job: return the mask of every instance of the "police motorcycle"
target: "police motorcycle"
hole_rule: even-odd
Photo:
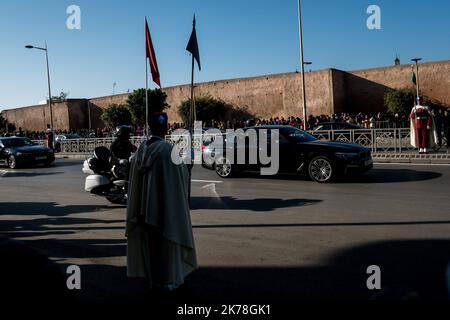
[[[126,205],[127,201],[128,180],[130,165],[129,161],[125,159],[121,159],[115,162],[111,160],[111,151],[105,147],[97,147],[94,152],[93,156],[84,161],[82,171],[88,175],[85,180],[85,191],[93,195],[105,197],[110,202],[114,204],[119,204]]]

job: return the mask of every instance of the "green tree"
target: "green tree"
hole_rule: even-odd
[[[65,92],[61,91],[62,92],[58,95],[60,96],[52,96],[52,102],[61,102],[66,101],[69,94],[69,92]]]
[[[101,116],[102,121],[106,123],[107,125],[111,127],[115,127],[121,125],[130,125],[132,121],[132,117],[130,112],[127,106],[123,105],[112,104],[108,106],[108,108],[104,110]]]
[[[146,105],[145,98],[145,89],[138,89],[129,95],[126,103],[132,117],[132,123],[135,125],[139,125],[141,126],[145,124]],[[166,103],[167,95],[160,89],[148,89],[148,97],[149,113],[158,112],[162,112],[170,106]]]
[[[197,117],[197,121],[210,122],[211,120],[222,121],[227,120],[230,113],[233,107],[221,100],[216,99],[209,96],[200,96],[195,98],[195,102]],[[188,123],[189,121],[190,108],[191,104],[191,99],[186,99],[188,100],[184,100],[178,108],[178,113],[182,119],[184,123]]]
[[[413,90],[407,89],[393,89],[395,90],[390,90],[385,93],[384,98],[384,104],[387,109],[389,113],[394,114],[398,113],[401,114],[409,114],[415,103],[415,94]]]

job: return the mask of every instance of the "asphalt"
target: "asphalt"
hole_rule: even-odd
[[[365,175],[331,184],[317,184],[303,178],[291,177],[277,177],[267,178],[249,175],[222,181],[214,172],[198,167],[194,168],[191,214],[200,268],[191,275],[182,291],[180,300],[223,302],[230,300],[314,300],[369,299],[380,292],[367,289],[367,267],[374,265],[381,267],[383,295],[418,297],[425,299],[444,299],[448,297],[445,274],[450,258],[450,166],[377,164],[374,169]],[[19,241],[50,258],[64,271],[68,265],[80,265],[82,273],[82,289],[76,293],[77,299],[94,301],[107,299],[139,301],[151,295],[142,281],[126,278],[126,239],[124,235],[125,208],[109,204],[105,199],[88,195],[83,189],[85,176],[81,171],[81,160],[58,159],[52,168],[41,167],[13,170],[0,167],[0,235]]]

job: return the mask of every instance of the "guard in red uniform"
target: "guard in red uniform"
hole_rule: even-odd
[[[418,98],[418,104],[412,110],[410,115],[411,123],[411,143],[414,147],[419,148],[419,154],[428,153],[430,148],[434,146],[436,142],[436,129],[433,117],[430,108],[426,106],[422,106],[422,99]]]
[[[47,142],[47,147],[53,150],[54,150],[54,134],[52,130],[50,125],[48,123],[47,128],[47,129],[45,133]]]

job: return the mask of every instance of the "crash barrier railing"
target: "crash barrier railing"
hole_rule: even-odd
[[[320,140],[346,142],[355,143],[368,148],[374,153],[384,153],[388,152],[397,153],[405,153],[413,151],[415,149],[411,144],[411,135],[409,127],[400,129],[370,129],[318,131],[308,132]],[[96,147],[104,146],[109,148],[114,140],[114,138],[86,138],[88,139],[65,140],[56,143],[56,148],[58,152],[67,153],[92,153]],[[183,135],[167,135],[166,140],[177,145],[180,150],[186,149],[189,143],[189,139]],[[214,139],[216,135],[203,134],[200,138],[194,136],[192,143],[194,149],[200,150],[203,142],[209,140]],[[139,146],[146,137],[132,137],[131,141],[135,146]],[[42,145],[46,145],[45,140],[34,141]],[[445,135],[441,144],[446,145]]]

